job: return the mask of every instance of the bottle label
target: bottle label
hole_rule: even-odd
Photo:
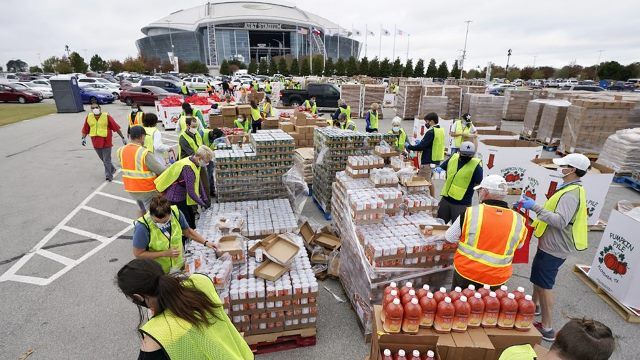
[[[433,326],[435,315],[434,313],[423,313],[423,315],[420,326],[423,327],[429,327]]]
[[[486,326],[495,326],[497,323],[498,317],[498,313],[485,313],[482,322],[482,324]]]

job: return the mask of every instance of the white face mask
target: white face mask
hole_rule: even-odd
[[[207,164],[209,163],[202,160],[198,160],[198,165],[202,167],[209,165]]]
[[[171,220],[169,220],[163,223],[158,222],[154,222],[158,228],[163,229],[167,227],[170,223]]]
[[[400,132],[400,127],[394,127],[393,126],[392,131],[396,133]]]
[[[137,113],[138,111],[138,109],[133,109],[131,110],[133,113]]]
[[[93,108],[92,111],[94,115],[99,115],[101,112],[102,111],[98,108]]]

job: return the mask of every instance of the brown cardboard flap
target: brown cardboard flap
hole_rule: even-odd
[[[541,145],[537,143],[530,141],[525,140],[497,139],[487,139],[479,141],[488,146],[503,147],[541,147]]]
[[[300,228],[299,233],[302,236],[306,244],[311,245],[313,242],[313,238],[315,234],[315,233],[311,226],[308,222],[305,222]]]
[[[335,250],[341,246],[341,239],[338,237],[331,234],[325,233],[318,233],[313,237],[313,242],[321,246],[330,250]]]
[[[504,349],[514,345],[518,345],[529,344],[533,346],[540,343],[542,339],[540,332],[536,329],[532,327],[529,331],[505,330],[497,328],[485,328],[484,331],[491,341],[492,344],[496,350],[504,350]]]
[[[281,236],[276,236],[276,237],[263,244],[265,252],[265,256],[272,261],[281,265],[286,266],[290,265],[293,260],[301,249],[298,245],[286,238]]]
[[[224,253],[228,253],[233,254],[242,253],[244,245],[242,238],[238,235],[233,234],[231,235],[227,235],[220,238],[217,245],[218,249],[217,252],[221,254]]]
[[[277,236],[276,234],[271,234],[261,240],[257,241],[253,246],[248,249],[248,254],[251,256],[255,256],[255,251],[258,249],[262,249],[264,254],[265,248],[265,246],[269,245]]]
[[[256,276],[267,280],[274,281],[278,279],[287,271],[288,271],[288,267],[280,265],[270,260],[266,259],[262,264],[255,269],[254,274]]]
[[[419,176],[413,176],[411,180],[407,181],[403,184],[407,187],[408,187],[428,186],[432,184],[423,177]]]

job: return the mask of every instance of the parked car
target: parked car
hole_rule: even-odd
[[[5,80],[3,81],[6,82],[15,82],[19,81],[19,76],[13,73],[0,73],[0,78]]]
[[[49,87],[42,85],[33,84],[30,82],[16,82],[12,84],[22,85],[35,91],[40,93],[44,99],[53,98],[53,93],[51,87]]]
[[[111,93],[113,95],[115,99],[118,99],[121,91],[119,88],[115,88],[102,83],[92,83],[90,84],[82,85],[83,88],[88,89]]]
[[[635,88],[640,88],[640,79],[638,78],[631,78],[627,80],[625,84],[627,84],[634,87]]]
[[[177,94],[181,94],[181,83],[166,79],[161,79],[146,78],[141,81],[141,86],[153,86],[161,88],[168,92]],[[195,90],[192,89],[191,93],[195,93]]]
[[[45,86],[51,88],[51,85],[49,80],[47,79],[37,79],[32,81],[29,83]]]
[[[40,102],[42,99],[42,94],[31,89],[23,85],[18,84],[14,83],[0,83],[0,101],[5,102],[17,102],[21,103]]]
[[[583,91],[598,92],[606,90],[600,87],[601,86],[591,85],[574,85],[572,86],[564,86],[560,89],[563,90],[579,90]]]
[[[188,88],[193,90],[200,91],[205,91],[206,89],[207,83],[207,79],[201,76],[196,76],[192,77],[189,77],[182,79],[186,84]]]
[[[173,94],[161,88],[154,86],[148,86],[139,86],[133,87],[129,89],[121,91],[120,96],[120,100],[130,106],[134,102],[140,105],[155,105],[155,101],[160,100]]]
[[[181,79],[174,75],[170,74],[161,74],[157,76],[161,77],[160,78],[176,82],[180,82],[181,80]]]
[[[524,81],[521,79],[515,79],[512,83],[513,85],[518,86],[522,86],[524,85]]]
[[[489,94],[494,95],[503,95],[505,90],[508,89],[517,89],[517,87],[512,84],[508,84],[502,83],[500,84],[494,84],[489,86],[487,90]]]
[[[340,90],[335,84],[309,84],[306,89],[294,90],[296,89],[286,89],[280,91],[280,101],[286,106],[295,106],[302,105],[306,99],[307,100],[314,96],[316,97],[316,103],[318,108],[337,108],[338,104],[337,103],[340,98]]]
[[[81,99],[84,104],[89,104],[93,102],[97,102],[99,104],[109,104],[114,102],[116,98],[109,92],[103,91],[98,90],[85,87],[81,87],[80,90]]]

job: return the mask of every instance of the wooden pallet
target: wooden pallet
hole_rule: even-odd
[[[606,303],[627,322],[634,323],[640,323],[640,310],[634,310],[621,303],[609,294],[592,280],[587,276],[590,266],[586,265],[576,264],[573,269],[573,273],[602,299]]]
[[[588,159],[592,161],[596,161],[598,159],[599,155],[600,154],[590,153],[584,153],[583,155],[587,157]],[[561,147],[557,147],[556,152],[555,150],[556,155],[563,156],[565,156],[571,153],[571,152],[561,151],[563,150],[559,148]],[[574,153],[580,153],[578,152],[572,152]]]
[[[325,220],[330,221],[332,220],[331,214],[327,212],[325,210],[317,199],[315,195],[312,195],[313,202],[315,203],[317,207],[321,212],[322,213]]]
[[[280,332],[257,335],[246,336],[245,340],[254,354],[264,354],[310,346],[314,346],[316,343],[316,327],[293,330],[287,330]]]

